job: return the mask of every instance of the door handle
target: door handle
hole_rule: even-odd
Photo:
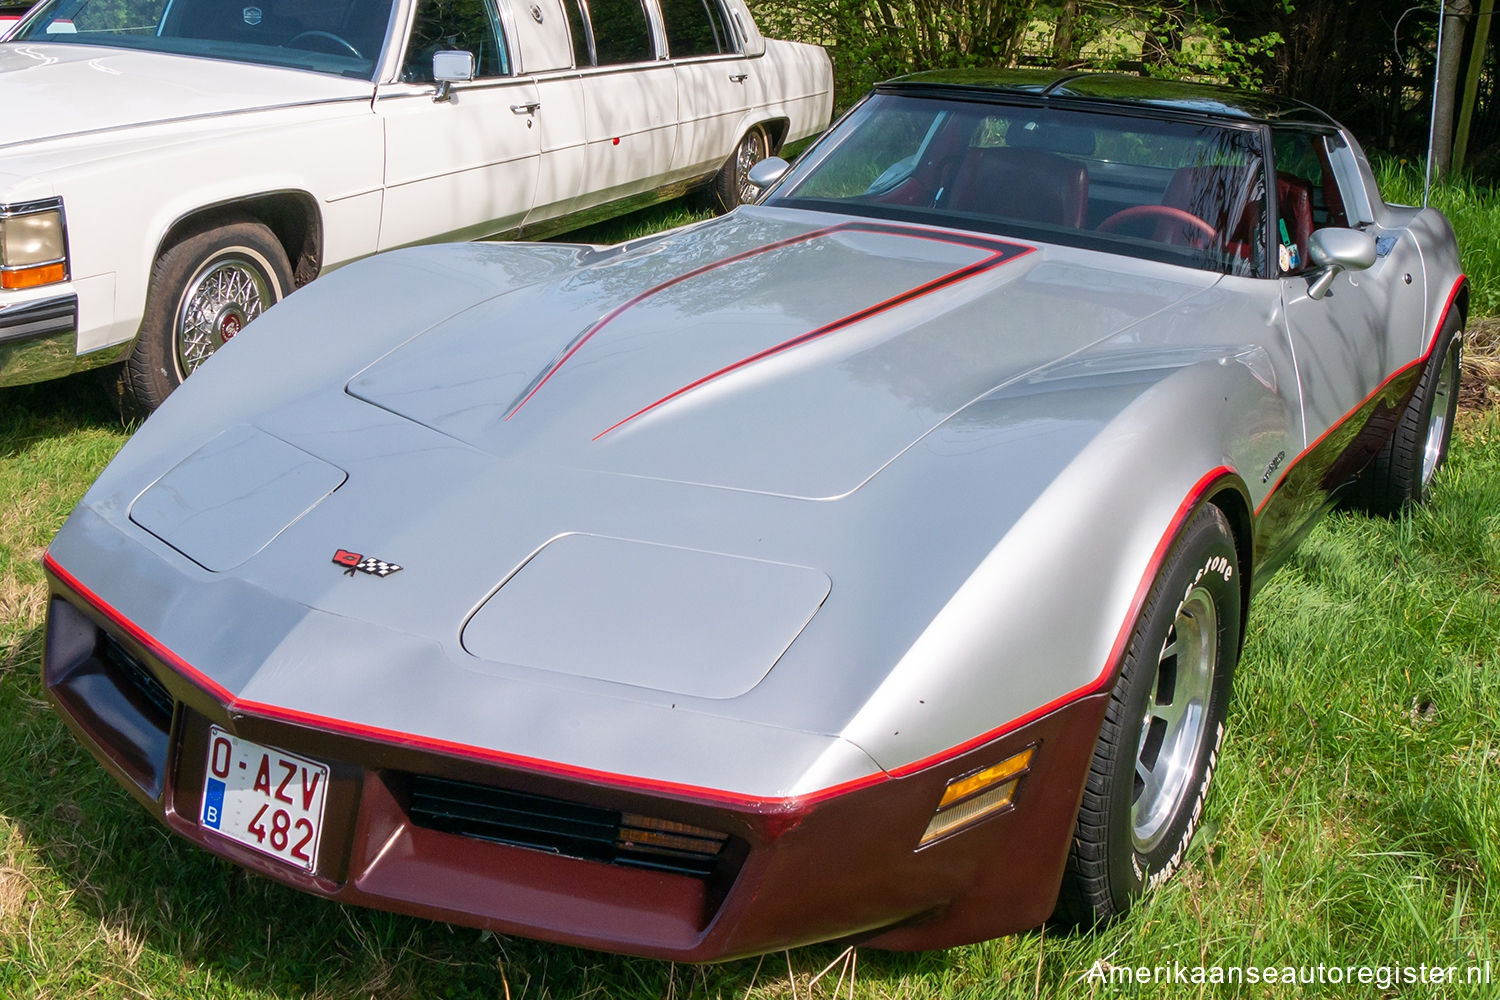
[[[541,101],[534,101],[520,104],[512,104],[510,108],[514,114],[521,115],[529,115],[534,113],[541,105]]]
[[[730,74],[728,78],[731,82],[742,83],[748,78],[748,73],[739,73],[737,74]]]

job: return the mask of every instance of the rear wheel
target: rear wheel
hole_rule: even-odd
[[[755,125],[743,136],[735,151],[724,164],[712,185],[712,197],[715,207],[728,212],[742,204],[753,202],[759,191],[748,179],[750,168],[769,155],[769,139],[763,126]]]
[[[174,244],[159,257],[153,268],[143,323],[121,378],[126,395],[142,411],[154,410],[183,380],[256,317],[291,291],[294,279],[284,250],[269,228],[258,222],[247,219],[197,231]]]
[[[1231,527],[1220,509],[1206,504],[1188,521],[1156,579],[1132,633],[1096,745],[1058,903],[1057,917],[1068,923],[1090,925],[1124,914],[1138,895],[1168,878],[1181,864],[1199,820],[1218,755],[1239,643],[1241,602],[1238,561]]]
[[[1462,342],[1462,319],[1451,309],[1439,332],[1434,348],[1415,390],[1386,444],[1363,472],[1350,498],[1351,504],[1378,515],[1393,516],[1408,505],[1424,502],[1437,472],[1447,456],[1459,397]]]

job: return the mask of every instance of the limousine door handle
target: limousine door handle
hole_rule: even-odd
[[[728,78],[733,82],[742,83],[748,78],[748,73],[739,73],[737,74],[730,74]]]
[[[540,101],[526,102],[528,103],[514,104],[510,105],[510,108],[514,114],[521,115],[529,115],[534,113],[541,105]]]

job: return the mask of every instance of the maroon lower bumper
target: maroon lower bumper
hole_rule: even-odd
[[[946,947],[1028,929],[1045,920],[1053,907],[1107,691],[1082,698],[965,753],[899,778],[887,776],[820,799],[726,802],[536,772],[391,741],[364,738],[237,710],[174,668],[109,608],[96,606],[54,574],[44,665],[45,688],[68,725],[127,789],[172,830],[215,853],[280,882],[337,900],[572,945],[684,961],[722,960],[828,940],[858,937],[880,947],[907,949]],[[328,764],[329,783],[316,871],[302,872],[199,825],[211,727]],[[1036,751],[1011,807],[918,848],[947,782],[1034,746]],[[715,849],[681,860],[639,855],[619,831],[630,816],[716,832]],[[428,809],[435,790],[460,803],[457,818]]]

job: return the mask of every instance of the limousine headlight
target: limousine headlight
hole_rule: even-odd
[[[63,281],[68,278],[67,243],[61,200],[0,207],[0,288],[9,289],[31,288]]]

